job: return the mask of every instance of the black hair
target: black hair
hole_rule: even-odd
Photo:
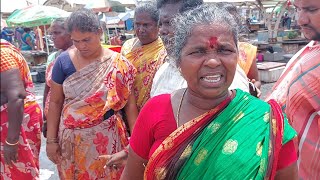
[[[97,15],[91,10],[83,8],[72,13],[67,20],[67,29],[69,33],[70,33],[75,30],[75,29],[80,31],[81,32],[92,32],[96,33],[101,29],[100,22]]]
[[[140,13],[146,12],[146,13],[150,14],[151,19],[155,21],[157,24],[159,20],[159,12],[155,4],[153,3],[145,3],[141,5],[140,4],[137,8],[136,6],[135,12],[135,16]]]
[[[195,7],[203,4],[204,3],[203,0],[157,0],[157,8],[159,9],[163,7],[164,5],[169,4],[176,4],[181,3],[182,5],[180,9],[179,10],[180,14],[181,13],[185,11],[189,10]]]

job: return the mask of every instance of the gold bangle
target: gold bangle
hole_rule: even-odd
[[[6,139],[5,142],[7,145],[14,146],[18,144],[19,143],[19,139],[16,143],[11,144],[13,143],[9,143]]]

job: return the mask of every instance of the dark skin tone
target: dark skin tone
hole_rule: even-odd
[[[250,80],[255,86],[257,89],[258,93],[258,97],[262,96],[261,95],[261,91],[260,90],[261,86],[261,82],[259,77],[257,65],[256,61],[254,60],[251,65],[250,69],[247,75],[247,76]]]
[[[50,32],[52,36],[53,42],[56,48],[60,49],[59,51],[64,51],[66,50],[73,45],[72,41],[70,36],[65,29],[64,30],[63,24],[55,23],[53,23],[50,28]],[[45,107],[46,100],[49,92],[50,91],[50,87],[49,87],[46,82],[44,92],[43,107]],[[43,132],[44,137],[47,137],[47,121],[46,123],[47,118],[46,118],[45,114],[43,114],[44,122],[42,130]],[[61,52],[57,52],[59,53]]]
[[[79,31],[75,30],[71,34],[71,39],[73,40],[75,47],[69,49],[68,52],[73,63],[77,71],[81,70],[84,67],[92,63],[98,59],[102,59],[103,56],[108,57],[114,53],[111,50],[102,48],[100,42],[100,38],[102,31],[96,33],[86,32],[83,33]],[[53,139],[51,138],[56,138],[59,130],[60,117],[63,106],[65,96],[64,95],[63,89],[62,85],[52,82],[51,92],[55,95],[50,97],[50,107],[48,117],[48,128],[47,137]],[[128,121],[130,131],[132,131],[138,112],[136,105],[135,98],[132,93],[128,98],[128,102],[124,108]],[[47,144],[47,154],[50,160],[56,164],[60,162],[61,158],[61,151],[59,143],[53,143],[51,144]],[[115,155],[114,160],[121,161],[122,159]],[[111,158],[107,157],[100,157],[104,160],[108,161]],[[120,151],[124,153],[124,151]]]
[[[147,165],[148,161],[148,160],[142,158],[129,148],[129,153],[128,158],[125,169],[122,174],[121,179],[122,180],[139,180],[143,179],[144,172],[145,170],[145,166],[143,165]],[[190,120],[206,112],[206,110],[201,110],[201,108],[198,108],[196,104],[192,104],[191,102],[185,101],[183,104],[186,106],[185,110],[181,109],[180,112],[180,120],[185,120],[179,122],[179,126]],[[287,179],[298,180],[298,170],[297,165],[298,164],[294,163],[293,164],[287,167],[277,171],[275,178],[275,180],[280,180]],[[172,106],[175,117],[176,117],[176,113],[178,110],[178,103],[179,105],[184,90],[179,90],[171,95]],[[193,112],[190,114],[186,112]],[[195,108],[190,108],[193,106]],[[191,97],[194,98],[198,98],[196,97]],[[126,168],[129,167],[131,168]]]
[[[228,88],[233,80],[238,57],[238,53],[236,43],[229,40],[232,35],[226,28],[217,24],[213,24],[211,25],[199,25],[194,28],[185,45],[181,51],[180,62],[181,73],[188,83],[188,87],[184,96],[183,96],[185,89],[179,90],[171,94],[171,102],[176,122],[180,126],[214,108],[227,98],[231,93]],[[144,172],[145,168],[142,164],[147,164],[147,160],[140,157],[130,149],[126,167],[125,168],[121,178],[123,180],[134,180],[143,179]],[[294,164],[277,171],[275,179],[297,179],[297,168],[296,164]],[[213,79],[214,74],[216,76],[222,74],[218,81],[209,81],[206,79]],[[181,107],[179,112],[180,101],[181,103]]]
[[[20,69],[15,69],[17,68],[6,71],[0,73],[1,85],[0,90],[1,94],[1,104],[7,104],[8,118],[8,132],[6,137],[6,141],[12,144],[18,143],[21,128],[21,124],[24,116],[24,100],[27,94],[24,87],[24,84],[21,78],[19,70]],[[18,158],[18,145],[8,145],[6,142],[4,145],[4,156],[6,164],[12,167],[12,162],[17,162]]]
[[[150,14],[145,12],[140,12],[142,13],[135,14],[134,22],[135,28],[135,32],[137,36],[140,41],[141,45],[144,45],[149,44],[156,40],[157,40],[158,36],[159,28],[157,22],[153,20],[150,16]]]
[[[140,42],[136,45],[146,45],[151,43],[158,39],[158,34],[159,30],[158,23],[151,18],[149,13],[145,12],[139,12],[141,13],[136,13],[134,19],[135,28],[135,32]],[[107,161],[107,166],[118,165],[125,165],[128,154],[123,151],[118,152],[112,155],[104,155],[99,157],[101,158],[105,158]],[[138,116],[138,112],[133,112],[133,116],[137,117]],[[135,101],[135,98],[131,98],[133,99],[128,101],[131,102]],[[131,132],[132,132],[133,128],[130,128]],[[127,148],[129,147],[128,145]]]

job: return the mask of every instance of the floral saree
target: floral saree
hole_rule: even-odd
[[[150,93],[153,80],[155,74],[159,67],[164,63],[166,55],[166,51],[161,39],[159,37],[157,40],[149,44],[140,46],[140,41],[137,39],[133,39],[126,41],[122,48],[122,54],[135,66],[137,70],[137,74],[134,85],[134,92],[138,109],[140,111],[143,106],[147,101],[150,97]]]
[[[18,161],[14,163],[12,168],[5,164],[3,153],[3,149],[8,130],[8,115],[7,106],[5,103],[1,108],[0,113],[1,131],[1,148],[0,152],[1,156],[1,179],[7,180],[16,179],[23,179],[28,180],[35,179],[39,179],[39,157],[41,142],[42,113],[40,107],[36,101],[34,94],[32,93],[33,85],[31,76],[29,68],[26,61],[21,54],[18,49],[8,42],[1,39],[1,57],[0,72],[4,72],[15,68],[19,69],[22,81],[23,81],[27,95],[24,102],[24,119],[22,120],[21,129],[19,137],[18,152]]]
[[[278,155],[282,145],[286,143],[296,136],[295,132],[284,118],[278,105],[273,100],[269,104],[261,101],[238,89],[234,98],[230,97],[215,108],[181,126],[167,138],[163,142],[151,157],[147,165],[145,172],[145,179],[149,180],[154,179],[200,179],[234,179],[272,179],[276,171]]]
[[[249,73],[251,66],[254,60],[255,62],[256,60],[257,47],[248,43],[244,42],[240,42],[238,43],[239,51],[239,58],[238,63],[240,66],[245,72],[247,74]]]
[[[122,171],[124,167],[110,168],[103,168],[106,162],[97,158],[101,155],[112,154],[122,150],[128,143],[125,124],[124,123],[120,111],[125,105],[129,97],[131,88],[133,84],[136,71],[132,64],[122,57],[118,53],[114,53],[112,57],[104,57],[102,61],[96,61],[86,66],[68,77],[63,83],[63,89],[65,97],[61,118],[59,130],[59,141],[62,151],[62,160],[58,165],[61,180],[62,179],[119,179]]]

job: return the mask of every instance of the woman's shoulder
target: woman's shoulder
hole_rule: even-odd
[[[70,59],[71,61],[70,56],[68,51],[63,51],[65,52],[60,53],[57,58],[57,60],[61,60],[59,61],[66,59]]]
[[[147,102],[143,107],[139,114],[138,120],[139,119],[143,122],[149,124],[148,126],[151,128],[161,124],[165,124],[169,123],[173,118],[174,120],[174,116],[171,103],[171,95],[169,94],[162,94],[149,99]]]
[[[58,66],[63,71],[67,74],[70,73],[68,72],[69,70],[71,74],[72,72],[73,74],[76,70],[71,59],[71,57],[68,51],[65,51],[61,53],[56,59],[54,63],[54,66]]]
[[[245,106],[249,106],[256,107],[255,109],[263,108],[264,109],[270,109],[270,107],[269,103],[258,98],[253,96],[249,93],[239,89],[236,90],[236,95],[235,100],[241,102],[241,101],[247,105]]]
[[[171,95],[169,94],[162,94],[149,99],[143,107],[140,113],[143,114],[149,114],[153,116],[161,116],[165,115],[172,114]]]
[[[159,109],[166,108],[167,110],[168,106],[171,107],[171,95],[169,94],[162,94],[157,96],[156,96],[152,98],[150,98],[144,106],[145,107],[149,109],[153,109],[154,108]]]

